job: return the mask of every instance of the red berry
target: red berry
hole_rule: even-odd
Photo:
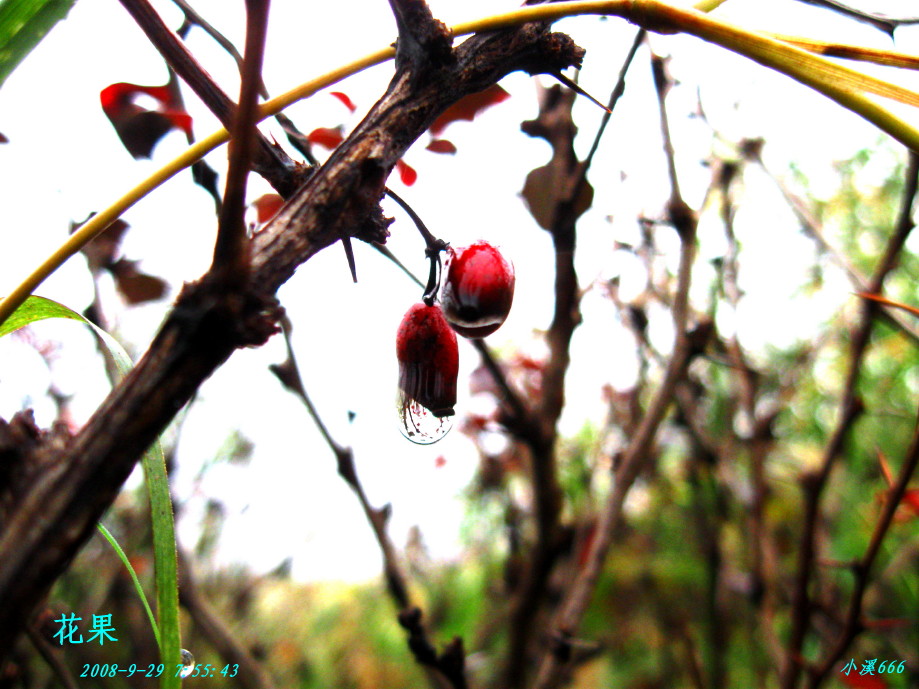
[[[507,317],[513,301],[515,278],[513,265],[492,245],[485,241],[478,241],[466,247],[449,248],[441,294],[441,301],[446,319],[455,331],[468,338],[482,338],[496,331]]]
[[[453,415],[457,392],[458,364],[458,352],[456,336],[447,323],[439,306],[417,303],[410,308],[403,318],[397,333],[397,356],[399,364],[399,387],[407,402],[415,401],[436,417],[441,418]]]

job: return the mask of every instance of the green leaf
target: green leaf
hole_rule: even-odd
[[[65,17],[76,0],[0,0],[0,86],[18,65],[45,36],[56,23]]]
[[[170,668],[182,662],[178,604],[177,559],[173,512],[165,461],[160,443],[156,441],[143,456],[142,461],[151,508],[154,548],[154,559],[159,630],[153,625],[159,641],[161,661],[167,669],[161,676],[161,688],[176,689],[181,686],[181,681]],[[30,296],[0,327],[0,337],[35,322],[51,318],[64,318],[78,321],[90,326],[115,364],[121,378],[133,368],[130,357],[115,339],[79,314],[64,305],[42,297]],[[147,606],[141,590],[141,598]]]
[[[158,626],[143,589],[138,577],[125,552],[115,538],[102,523],[98,523],[96,528],[100,533],[108,542],[121,560],[129,574],[136,590],[150,621],[158,646],[160,641]]]

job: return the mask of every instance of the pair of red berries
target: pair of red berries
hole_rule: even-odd
[[[515,278],[513,267],[494,246],[484,241],[478,241],[466,247],[446,249],[447,257],[440,294],[440,302],[420,302],[412,306],[404,316],[397,334],[397,356],[399,364],[400,420],[403,434],[417,444],[435,443],[451,429],[456,397],[458,370],[458,353],[456,333],[471,339],[483,338],[497,330],[507,317],[513,301]]]

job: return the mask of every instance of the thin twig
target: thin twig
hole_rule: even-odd
[[[356,495],[375,535],[383,557],[387,587],[398,608],[403,609],[411,605],[406,578],[397,557],[395,548],[386,531],[389,513],[388,508],[377,509],[370,504],[356,471],[352,448],[340,444],[332,436],[306,391],[294,353],[291,340],[292,325],[288,317],[284,316],[282,320],[284,338],[287,351],[287,360],[279,365],[274,365],[269,368],[285,387],[302,401],[324,439],[336,458],[339,475],[343,478]]]
[[[844,626],[837,639],[824,658],[813,670],[808,677],[807,684],[808,689],[817,689],[855,638],[865,628],[862,619],[862,608],[871,570],[909,483],[919,463],[919,423],[917,423],[896,483],[887,491],[883,508],[865,553],[853,568],[855,575],[855,586],[851,596]]]
[[[252,157],[255,149],[256,125],[258,118],[258,94],[266,40],[269,0],[246,0],[247,13],[245,57],[240,92],[239,105],[235,113],[228,154],[229,162],[225,192],[220,214],[212,267],[213,271],[222,275],[226,285],[241,286],[248,280],[249,267],[245,218],[247,181]]]
[[[681,240],[680,260],[672,309],[676,333],[673,351],[661,382],[615,471],[612,490],[597,523],[596,534],[584,564],[569,588],[554,622],[556,645],[542,660],[533,689],[549,689],[558,685],[571,653],[564,640],[574,637],[592,596],[620,521],[626,495],[651,455],[651,448],[658,429],[673,399],[677,386],[684,378],[690,362],[708,339],[711,328],[711,323],[701,323],[695,332],[689,329],[689,291],[695,254],[696,218],[682,199],[676,179],[671,179],[671,198],[668,205],[668,215]],[[672,152],[668,127],[663,127],[665,150]],[[663,95],[659,92],[658,97],[662,110],[662,119],[666,119]],[[672,161],[667,168],[676,171]],[[658,88],[663,88],[665,84],[658,82]]]
[[[240,72],[242,75],[243,58],[233,43],[196,11],[184,0],[172,0],[183,11],[187,24],[197,26],[217,42],[231,57],[235,61]],[[276,113],[275,118],[287,135],[290,142],[305,158],[312,165],[318,165],[318,161],[313,154],[307,139],[284,113]],[[269,93],[262,79],[259,81],[259,92],[262,98],[269,99]]]
[[[421,610],[412,603],[406,577],[395,548],[388,534],[387,527],[390,515],[390,507],[374,508],[367,497],[355,467],[352,448],[341,445],[333,438],[307,393],[296,360],[291,343],[292,325],[286,315],[282,319],[287,358],[284,363],[269,367],[283,386],[300,398],[324,439],[336,458],[338,472],[355,494],[376,538],[384,562],[384,572],[387,589],[399,612],[398,621],[410,633],[409,646],[418,661],[423,667],[433,688],[438,689],[446,681],[455,689],[465,689],[465,682],[462,641],[456,638],[439,657],[428,641],[421,619]]]
[[[176,34],[170,30],[147,0],[119,0],[170,66],[191,88],[224,126],[228,131],[232,126],[233,114],[237,106],[201,66]],[[286,199],[302,184],[301,173],[307,174],[278,146],[273,144],[259,134],[253,165],[256,172],[262,176]]]
[[[766,477],[766,459],[773,444],[772,427],[777,411],[757,412],[757,405],[760,398],[759,373],[751,368],[736,332],[723,347],[737,371],[738,393],[741,407],[749,422],[752,431],[745,440],[749,453],[751,494],[748,513],[751,584],[751,601],[767,623],[760,625],[760,631],[766,638],[765,646],[772,655],[772,669],[779,667],[779,644],[772,627],[776,599],[773,575],[768,564],[776,558],[767,557],[771,549],[774,553],[765,520],[769,489]],[[716,174],[717,184],[720,190],[720,213],[728,248],[722,264],[723,291],[730,307],[737,310],[743,294],[739,284],[739,260],[740,248],[734,228],[735,208],[732,192],[734,182],[742,172],[742,163],[722,161]],[[763,667],[760,674],[766,675],[769,668]]]
[[[625,91],[626,77],[638,50],[645,40],[648,32],[644,29],[640,29],[636,34],[631,47],[620,69],[616,83],[610,94],[607,106],[588,153],[584,160],[582,176],[586,177],[587,171],[590,167],[604,133],[619,100]]]
[[[58,655],[55,648],[42,636],[40,631],[31,625],[27,627],[27,634],[32,644],[52,670],[54,674],[61,683],[65,689],[80,689],[77,681],[66,664]]]
[[[884,14],[864,11],[852,7],[837,0],[797,0],[800,2],[824,8],[868,24],[882,31],[892,37],[897,26],[915,24],[919,23],[919,18],[912,17],[896,18],[890,17]]]
[[[180,550],[178,559],[181,584],[180,590],[180,602],[190,615],[195,626],[213,647],[225,662],[238,665],[238,675],[235,680],[243,689],[274,689],[275,683],[265,667],[257,661],[249,651],[235,636],[201,592],[189,565],[187,555]]]
[[[758,164],[776,186],[798,219],[805,234],[812,238],[815,242],[846,274],[856,291],[863,293],[869,292],[869,278],[861,273],[847,258],[842,252],[838,251],[826,237],[819,222],[800,199],[774,174],[766,167],[754,144],[748,148],[747,156]],[[887,322],[908,337],[915,343],[919,343],[919,330],[896,309],[883,305],[879,313]]]
[[[862,300],[859,325],[851,337],[849,365],[844,386],[837,423],[824,451],[820,465],[816,471],[805,474],[801,480],[804,496],[804,520],[799,548],[796,581],[792,599],[792,625],[781,675],[781,688],[795,689],[802,667],[802,650],[810,623],[812,604],[809,591],[814,564],[821,496],[854,422],[862,411],[862,404],[857,394],[857,384],[860,376],[863,359],[880,305],[870,300]],[[868,286],[869,293],[881,293],[885,279],[895,266],[899,255],[913,227],[912,211],[919,182],[919,156],[911,151],[898,220]]]

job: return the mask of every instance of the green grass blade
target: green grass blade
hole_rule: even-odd
[[[162,675],[160,685],[162,689],[178,689],[181,685],[181,679],[175,676],[174,666],[182,662],[179,616],[177,561],[173,508],[170,494],[165,459],[158,440],[144,455],[142,461],[150,503],[153,532],[154,558],[159,624],[161,632],[160,643],[161,662],[167,667]]]
[[[182,680],[175,676],[174,666],[181,663],[181,646],[178,604],[177,559],[173,512],[165,461],[161,446],[157,440],[145,453],[142,462],[151,508],[154,549],[154,560],[159,630],[154,626],[160,649],[161,662],[167,667],[161,676],[161,688],[166,689],[179,689]],[[132,369],[132,360],[115,339],[79,314],[61,304],[42,297],[30,296],[0,327],[0,337],[31,323],[50,318],[64,318],[78,321],[90,326],[115,364],[121,378]]]
[[[65,17],[76,0],[0,0],[0,86],[18,65],[45,36],[56,23]]]
[[[96,528],[100,533],[109,543],[113,549],[122,561],[129,574],[150,621],[152,629],[158,645],[160,645],[159,632],[156,621],[140,582],[134,569],[127,556],[114,537],[103,524],[99,523]]]

